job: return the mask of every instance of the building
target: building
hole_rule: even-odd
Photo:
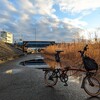
[[[13,34],[9,32],[3,31],[2,32],[1,30],[0,35],[1,40],[7,43],[13,43]]]

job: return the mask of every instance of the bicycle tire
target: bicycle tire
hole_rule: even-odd
[[[52,87],[57,84],[58,78],[56,73],[51,70],[47,71],[46,71],[44,76],[44,80],[46,85]]]
[[[92,77],[88,78],[90,77],[85,77],[84,80],[83,87],[86,93],[91,96],[98,96],[100,93],[100,82],[98,81],[99,80],[94,77]],[[90,88],[91,88],[91,89],[90,90]]]

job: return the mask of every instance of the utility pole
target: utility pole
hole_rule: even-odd
[[[35,39],[34,37],[35,41],[35,50],[37,45],[36,42],[36,27],[34,27],[34,32],[35,34],[34,35]]]
[[[36,38],[36,25],[35,28],[35,39],[36,51],[37,53],[37,49]]]
[[[20,37],[19,35],[19,40],[21,43],[23,39],[22,38],[22,33],[19,33]]]

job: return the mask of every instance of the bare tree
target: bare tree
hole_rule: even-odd
[[[98,38],[98,36],[96,32],[95,33],[95,39],[94,37],[95,41],[96,43],[98,40],[97,36]]]

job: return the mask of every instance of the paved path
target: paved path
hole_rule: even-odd
[[[0,67],[0,100],[100,100],[100,98],[89,98],[89,96],[81,89],[79,84],[77,83],[70,83],[68,87],[64,87],[62,83],[60,82],[53,88],[47,87],[45,86],[43,78],[44,74],[45,73],[41,70],[33,68],[37,66],[32,65],[34,66],[33,67],[27,66],[23,66],[18,64],[22,61],[23,61],[32,59],[38,55],[29,55],[15,60],[14,61],[10,61],[4,64],[1,64]],[[42,67],[44,66],[39,66]]]

